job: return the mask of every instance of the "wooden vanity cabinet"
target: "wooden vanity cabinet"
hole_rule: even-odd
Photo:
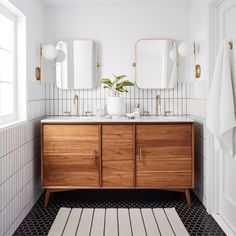
[[[192,152],[193,148],[192,135],[192,124],[153,124],[151,125],[145,124],[136,126],[136,186],[143,188],[159,188],[182,189],[191,188],[194,186],[193,177],[193,163]]]
[[[42,164],[42,185],[44,188],[57,189],[70,189],[78,187],[99,187],[100,149],[100,144],[99,125],[74,125],[46,124],[42,126]]]
[[[141,188],[164,189],[185,192],[188,204],[190,207],[190,200],[189,189],[194,188],[194,124],[190,122],[182,123],[131,123],[96,124],[80,123],[65,124],[67,123],[42,123],[42,159],[41,163],[42,181],[42,187],[46,189],[45,207],[47,206],[50,194],[52,192],[83,188]]]

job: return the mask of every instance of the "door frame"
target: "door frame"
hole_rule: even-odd
[[[228,235],[235,235],[231,229],[224,220],[219,213],[219,201],[220,181],[219,175],[220,165],[220,161],[224,155],[223,152],[216,152],[214,144],[214,137],[207,128],[207,154],[208,158],[207,165],[207,169],[208,177],[207,186],[208,192],[207,190],[206,204],[207,212],[213,216],[218,223]],[[236,4],[236,0],[209,0],[209,68],[209,78],[207,87],[209,91],[214,71],[215,62],[220,41],[223,39],[223,31],[222,18],[227,11],[234,5]]]

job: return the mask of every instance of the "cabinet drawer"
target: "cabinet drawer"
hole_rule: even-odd
[[[163,171],[159,172],[151,171],[141,171],[137,173],[136,180],[137,187],[145,188],[149,187],[150,188],[188,188],[192,187],[192,174],[187,172],[167,172]]]
[[[117,143],[115,142],[122,143],[132,143],[133,137],[133,126],[131,125],[103,125],[102,128],[102,142],[105,143]]]
[[[102,172],[103,182],[103,186],[106,187],[133,187],[133,161],[131,160],[129,161],[103,161]]]

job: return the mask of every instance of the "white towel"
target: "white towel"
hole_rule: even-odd
[[[230,50],[229,46],[228,41],[224,40],[218,52],[212,84],[208,100],[207,111],[207,118],[206,123],[208,128],[215,137],[215,145],[217,150],[221,150],[225,153],[229,155],[234,155],[233,144],[234,127],[236,127],[235,110],[233,91],[231,74],[230,67]]]

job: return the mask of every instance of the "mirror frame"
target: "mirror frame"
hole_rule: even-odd
[[[137,84],[137,45],[140,41],[149,40],[149,41],[152,40],[152,41],[157,40],[170,40],[174,42],[175,42],[176,46],[176,65],[177,75],[178,73],[178,63],[179,65],[178,58],[177,41],[173,39],[169,38],[143,38],[145,39],[140,39],[136,41],[135,46],[135,62],[132,64],[135,69],[135,82],[136,86],[140,89],[162,89],[160,90],[169,89],[174,89],[172,88],[140,88]],[[177,76],[176,83],[177,85],[178,78]]]
[[[95,57],[96,73],[95,82],[95,86],[92,88],[89,89],[93,89],[97,88],[98,84],[99,84],[98,73],[100,66],[100,64],[98,58],[99,56],[97,44],[95,40],[87,38],[77,39],[70,39],[66,38],[68,39],[60,39],[56,41],[55,46],[56,47],[59,42],[62,41],[92,41],[95,45],[96,49],[95,53],[96,53]],[[56,64],[57,60],[55,58],[55,76],[56,84],[57,88],[64,90],[90,90],[88,89],[76,88],[70,89],[72,88],[63,89],[65,88],[60,88],[57,86],[56,69]]]

